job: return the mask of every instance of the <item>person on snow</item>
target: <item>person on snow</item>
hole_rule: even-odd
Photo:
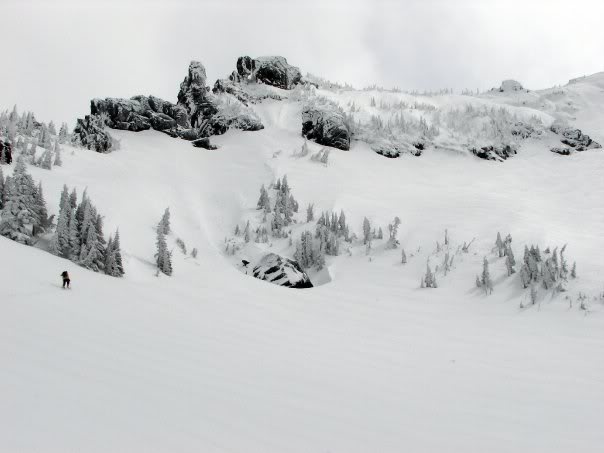
[[[64,290],[66,286],[69,290],[70,288],[70,280],[69,275],[67,271],[63,271],[60,275],[62,277],[63,281],[63,288]]]

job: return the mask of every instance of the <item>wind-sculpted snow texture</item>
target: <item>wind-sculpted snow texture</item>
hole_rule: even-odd
[[[285,258],[273,253],[263,257],[253,270],[253,277],[264,280],[277,285],[293,288],[309,288],[313,287],[310,279],[297,262],[291,259]]]

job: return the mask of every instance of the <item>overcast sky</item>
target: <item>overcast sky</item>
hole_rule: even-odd
[[[0,109],[9,108],[16,103],[20,109],[33,110],[41,120],[68,121],[71,127],[76,117],[88,112],[89,100],[94,97],[128,97],[138,94],[153,94],[173,102],[191,59],[201,60],[206,67],[210,83],[232,72],[238,56],[282,55],[306,72],[359,87],[375,83],[388,87],[397,86],[403,89],[476,88],[486,89],[498,85],[503,78],[514,78],[533,89],[565,83],[571,78],[604,70],[604,1],[510,0],[413,0],[399,1],[377,0],[308,0],[136,1],[132,0],[86,1],[0,0]]]

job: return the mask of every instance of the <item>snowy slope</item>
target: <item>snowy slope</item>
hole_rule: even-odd
[[[604,440],[599,420],[604,394],[602,267],[598,251],[603,249],[604,211],[602,207],[604,154],[594,150],[563,157],[550,152],[542,140],[528,139],[513,158],[498,164],[433,148],[419,158],[408,155],[389,160],[374,153],[365,142],[353,142],[350,152],[332,150],[328,166],[291,155],[301,148],[299,102],[268,100],[254,106],[266,129],[255,132],[232,131],[212,139],[221,149],[207,151],[157,132],[112,131],[122,149],[105,155],[68,147],[62,168],[29,170],[42,181],[51,213],[56,213],[62,184],[87,191],[105,218],[106,232],[120,228],[126,275],[122,280],[92,273],[36,248],[22,246],[0,237],[0,254],[11,266],[0,274],[0,356],[4,364],[0,379],[0,451],[148,451],[267,452],[467,451],[598,452]],[[327,261],[327,271],[310,277],[323,284],[310,290],[289,290],[257,280],[236,269],[242,257],[255,261],[269,251],[292,255],[286,240],[247,245],[235,256],[224,255],[224,237],[231,237],[236,224],[261,221],[256,206],[259,189],[285,174],[301,207],[313,201],[317,210],[343,210],[358,236],[364,216],[383,229],[397,214],[402,221],[399,237],[410,262],[400,265],[400,250],[386,250],[378,240],[369,258],[361,245]],[[525,244],[568,246],[569,259],[577,261],[579,276],[562,296],[543,294],[537,307],[518,308],[528,298],[516,277],[506,277],[504,262],[491,252],[497,231],[511,233],[518,262]],[[602,143],[604,135],[601,76],[565,86],[564,98],[541,110],[519,105],[511,95],[474,98],[450,95],[421,99],[451,107],[466,102],[506,105],[552,122],[570,97],[576,105],[576,124]],[[156,278],[154,264],[155,225],[168,205],[172,213],[171,247],[177,237],[200,250],[197,260],[174,251],[174,276]],[[418,288],[428,257],[434,266],[443,260],[434,250],[447,228],[454,248],[476,237],[469,254],[458,254],[453,271],[439,276],[439,289]],[[344,106],[402,94],[343,90],[320,92]],[[473,286],[475,275],[481,271],[483,256],[489,259],[496,289],[489,298]],[[72,275],[74,290],[61,291],[58,274],[66,268]],[[300,212],[294,234],[313,228]],[[587,311],[578,308],[578,292],[588,294]],[[322,148],[310,142],[311,153]]]

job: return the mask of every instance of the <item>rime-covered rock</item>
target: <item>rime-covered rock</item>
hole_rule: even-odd
[[[408,143],[398,143],[388,140],[383,140],[379,142],[371,145],[371,149],[378,154],[390,158],[396,158],[403,154],[410,154],[416,156],[420,156],[425,148],[425,142],[417,141],[410,144]]]
[[[515,92],[524,91],[524,89],[521,83],[515,80],[509,79],[508,80],[504,80],[501,84],[499,90],[501,92]]]
[[[264,256],[257,265],[253,268],[253,277],[267,281],[277,285],[294,288],[311,288],[313,286],[307,274],[302,269],[298,262],[278,255],[273,253]]]
[[[301,83],[302,76],[299,68],[288,64],[286,58],[279,56],[272,56],[252,58],[248,56],[238,58],[236,66],[237,70],[230,77],[232,81],[237,82],[245,80],[254,81],[265,84],[288,90],[292,89],[296,84]]]
[[[179,105],[183,106],[186,110],[190,118],[191,126],[195,128],[200,126],[205,119],[217,112],[213,99],[209,96],[211,90],[206,85],[207,78],[205,68],[201,62],[195,61],[191,61],[188,69],[188,73],[180,86],[180,90],[177,97]]]
[[[99,152],[106,153],[110,151],[112,146],[112,140],[105,127],[103,118],[97,115],[86,115],[84,119],[78,119],[72,135],[72,140],[86,148]]]
[[[309,103],[302,109],[302,135],[308,139],[325,146],[329,146],[344,150],[350,150],[351,133],[346,121],[344,113],[338,106],[331,102],[326,100],[320,100],[316,102]]]
[[[107,125],[112,128],[138,132],[152,128],[161,131],[169,129],[183,129],[190,128],[187,112],[184,107],[170,103],[154,96],[136,96],[129,99],[119,99],[115,98],[95,99],[91,100],[91,114],[96,115],[105,114]]]
[[[202,122],[198,130],[198,137],[209,137],[213,135],[223,135],[229,128],[239,129],[245,131],[255,131],[263,129],[264,127],[258,115],[249,107],[245,105],[235,98],[224,95],[215,98],[216,112],[211,116]]]
[[[508,144],[502,145],[490,145],[478,148],[470,148],[470,152],[478,157],[482,159],[496,161],[503,161],[517,153],[517,149],[515,145]]]
[[[534,126],[521,122],[516,122],[511,129],[511,133],[512,135],[521,139],[526,139],[537,135],[541,135],[541,130],[537,130]]]
[[[561,142],[577,151],[584,151],[590,149],[597,149],[602,147],[601,145],[593,140],[587,135],[583,134],[581,130],[554,123],[550,128],[551,131],[561,136]]]

